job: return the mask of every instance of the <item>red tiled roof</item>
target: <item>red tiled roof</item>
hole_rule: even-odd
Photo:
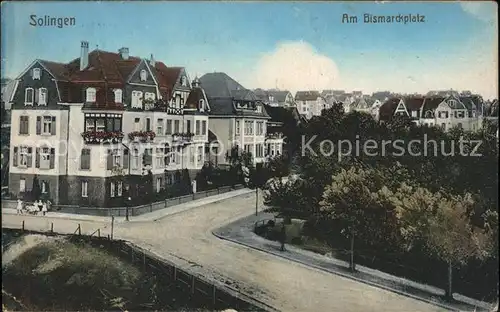
[[[47,61],[41,61],[44,66],[53,74],[58,81],[62,100],[64,102],[81,102],[83,95],[81,88],[84,83],[86,87],[92,86],[97,88],[96,98],[97,102],[106,105],[110,99],[110,104],[114,104],[114,97],[112,93],[112,88],[120,88],[125,86],[127,80],[142,60],[137,57],[130,56],[127,60],[123,60],[119,53],[98,50],[96,49],[89,53],[88,65],[84,70],[80,70],[80,58],[75,59],[66,64]],[[157,81],[162,95],[167,101],[176,84],[183,69],[182,67],[168,67],[162,62],[156,62],[154,67],[150,66],[151,70]]]

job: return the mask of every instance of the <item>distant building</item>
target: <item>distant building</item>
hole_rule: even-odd
[[[330,109],[329,105],[321,95],[318,91],[297,91],[295,96],[295,100],[299,113],[305,117],[305,118],[310,119],[314,116],[320,116],[322,111],[325,109]]]
[[[293,95],[289,91],[285,90],[281,91],[282,90],[271,90],[255,89],[254,92],[257,97],[265,104],[275,107],[296,107]]]

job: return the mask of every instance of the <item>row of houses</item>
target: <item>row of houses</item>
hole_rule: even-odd
[[[220,166],[227,165],[226,152],[234,146],[253,154],[255,163],[264,162],[269,158],[283,153],[283,140],[279,115],[251,91],[224,73],[210,73],[191,81],[184,67],[170,67],[152,57],[148,59],[131,56],[128,48],[121,48],[118,53],[96,50],[89,52],[88,42],[81,42],[80,57],[65,63],[35,59],[15,80],[15,87],[10,99],[11,117],[9,168],[9,191],[18,196],[29,191],[35,175],[40,182],[42,193],[48,193],[55,204],[88,204],[106,207],[122,199],[127,188],[129,194],[138,194],[142,177],[146,174],[153,174],[154,188],[158,193],[179,183],[177,172],[187,169],[192,179],[208,160]],[[129,183],[124,186],[124,175]]]

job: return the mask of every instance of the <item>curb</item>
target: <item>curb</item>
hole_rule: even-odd
[[[222,228],[212,231],[213,235],[220,239],[228,241],[268,254],[304,265],[328,273],[333,274],[375,287],[383,289],[407,297],[431,304],[450,311],[462,311],[458,309],[445,304],[424,298],[396,289],[369,281],[347,274],[337,271],[331,271],[316,265],[292,258],[286,256],[281,254],[269,251],[259,247],[256,247],[250,244],[242,242],[232,238],[228,238],[216,232],[216,231]]]

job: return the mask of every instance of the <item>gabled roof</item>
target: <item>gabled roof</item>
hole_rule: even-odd
[[[225,73],[219,72],[213,73],[208,73],[204,75],[200,78],[200,82],[202,87],[205,91],[208,98],[231,98],[235,95],[240,96],[242,92],[239,92],[239,90],[247,90],[243,86],[236,81]]]
[[[424,113],[430,110],[430,111],[434,111],[445,99],[444,97],[436,96],[432,96],[430,97],[426,97],[425,100],[422,110],[424,111]]]
[[[296,101],[312,101],[316,100],[321,97],[320,93],[317,91],[297,91],[295,98]]]
[[[403,100],[407,110],[410,111],[416,111],[421,109],[424,103],[425,98],[423,97],[416,97],[410,96],[412,97],[405,97]]]
[[[203,100],[207,102],[207,99],[204,92],[202,88],[198,87],[193,87],[189,94],[184,107],[188,109],[198,109],[200,100]]]
[[[379,113],[380,119],[388,119],[392,116],[393,116],[395,111],[401,100],[400,98],[390,98],[382,104],[379,110]]]

